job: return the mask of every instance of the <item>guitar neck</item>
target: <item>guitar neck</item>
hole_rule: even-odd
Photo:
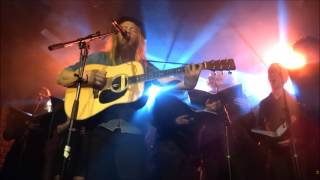
[[[161,70],[150,73],[143,74],[135,76],[133,76],[129,78],[129,83],[135,83],[149,81],[161,78],[166,77],[173,75],[181,74],[185,72],[185,66],[180,67],[166,70]],[[203,64],[205,63],[200,63]]]
[[[129,83],[135,83],[148,81],[158,79],[163,77],[167,77],[173,75],[180,74],[185,72],[185,66],[180,67],[171,69],[158,71],[150,73],[143,74],[135,76],[130,77],[129,79]],[[201,69],[206,69],[215,71],[234,70],[236,69],[235,66],[233,59],[224,59],[220,60],[213,60],[206,62],[195,64],[196,66],[200,66],[203,68]]]

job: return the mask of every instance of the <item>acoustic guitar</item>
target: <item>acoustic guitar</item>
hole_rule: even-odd
[[[90,87],[82,87],[79,100],[79,106],[76,120],[85,120],[114,105],[131,103],[137,101],[142,96],[145,89],[144,82],[153,80],[173,75],[184,73],[186,67],[180,67],[172,69],[158,71],[150,73],[145,73],[143,66],[140,62],[136,61],[126,63],[115,66],[109,66],[98,64],[90,64],[85,66],[85,71],[96,70],[103,70],[107,72],[106,76],[107,82],[105,86],[100,90]],[[221,60],[212,60],[198,64],[196,65],[202,65],[203,69],[215,71],[228,71],[236,69],[235,64],[233,59],[223,59]],[[68,117],[71,117],[72,106],[76,95],[76,88],[71,87],[66,89],[65,98],[65,110]]]

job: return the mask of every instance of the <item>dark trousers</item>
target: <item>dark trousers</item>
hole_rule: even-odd
[[[102,127],[96,127],[93,131],[90,137],[89,150],[89,155],[87,176],[87,180],[141,180],[145,179],[145,162],[146,152],[144,144],[144,139],[142,135],[137,135],[122,133],[120,131],[116,131],[112,132]]]
[[[284,179],[289,180],[293,180],[294,178],[293,164],[291,157],[290,147],[275,147],[271,149],[270,149],[268,153],[267,165],[266,170],[267,168],[267,175],[269,175],[268,179],[277,180],[282,180]]]
[[[189,152],[184,152],[182,148],[178,146],[178,145],[174,140],[166,139],[156,143],[154,151],[152,157],[152,165],[153,169],[152,170],[150,180],[196,180],[199,178],[199,174],[197,170],[198,164],[198,160],[195,156],[199,155],[197,153],[193,154]]]

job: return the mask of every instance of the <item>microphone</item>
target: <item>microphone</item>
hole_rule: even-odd
[[[130,39],[130,38],[127,31],[123,30],[121,26],[118,24],[116,20],[114,20],[112,21],[112,25],[117,31],[117,32],[121,33],[121,34],[125,40],[129,41]]]

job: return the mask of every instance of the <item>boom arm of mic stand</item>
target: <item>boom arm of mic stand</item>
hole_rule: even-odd
[[[101,39],[111,35],[115,33],[105,33],[101,34],[98,30],[98,32],[94,33],[82,38],[78,38],[78,39],[66,42],[60,43],[55,44],[48,46],[48,48],[50,51],[62,48],[65,48],[70,47],[76,44],[78,44],[82,42],[89,42],[96,39],[100,38]]]

